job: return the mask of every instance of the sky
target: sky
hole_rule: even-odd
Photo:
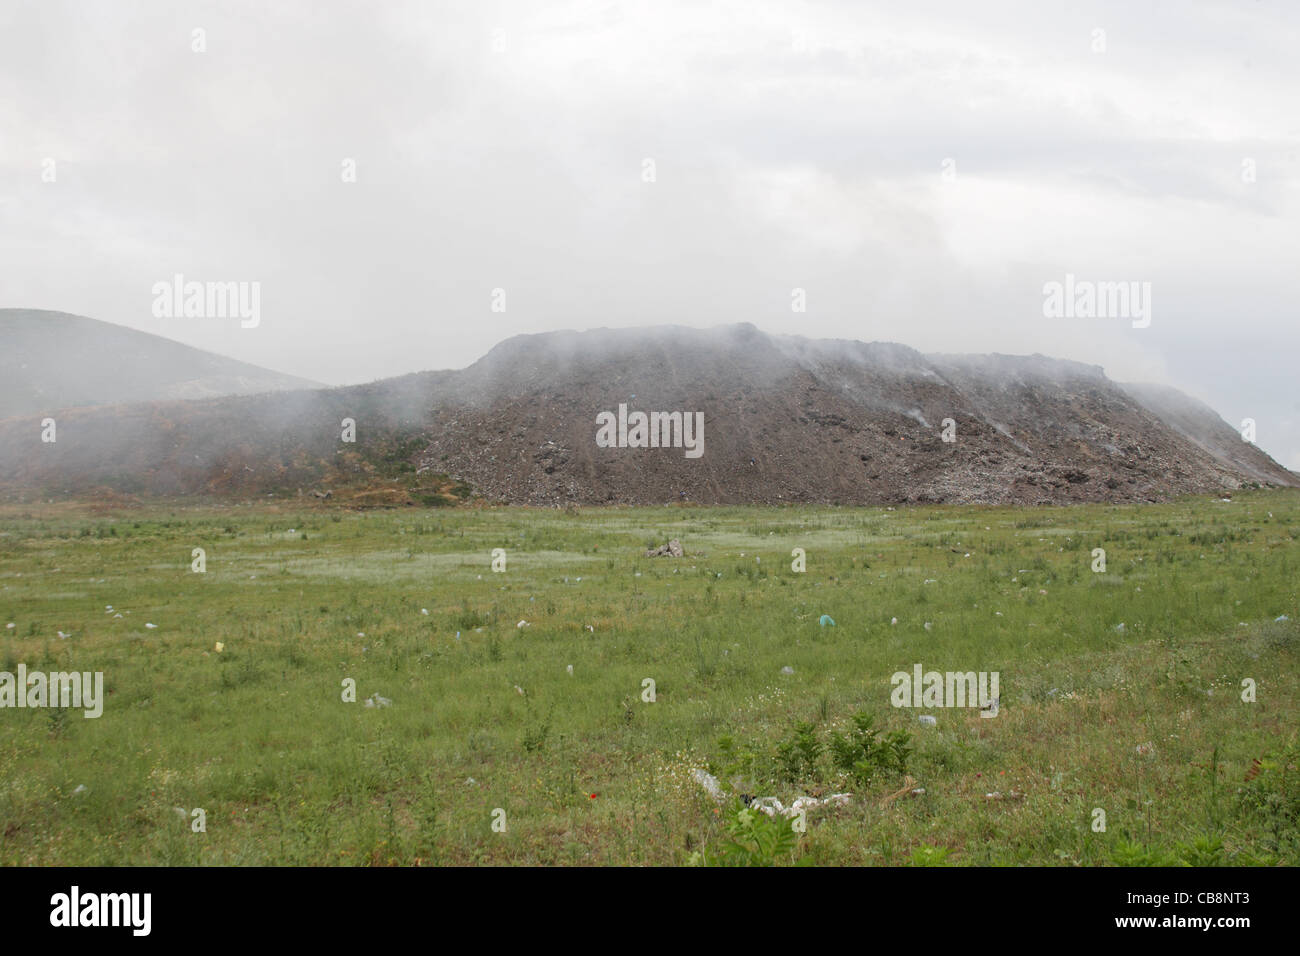
[[[1211,404],[1233,426],[1254,418],[1258,443],[1290,468],[1300,468],[1300,56],[1300,5],[1279,2],[1019,3],[574,2],[352,3],[0,2],[0,306],[72,311],[327,384],[352,384],[425,369],[462,368],[511,335],[558,329],[751,322],[770,333],[901,342],[927,352],[1040,353],[1102,365],[1113,380],[1168,382]],[[180,274],[188,281],[259,283],[260,317],[158,315],[155,286]],[[1149,290],[1149,325],[1123,315],[1045,315],[1045,285],[1070,276],[1083,283],[1131,282]]]

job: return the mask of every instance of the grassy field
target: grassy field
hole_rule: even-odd
[[[561,511],[457,508],[356,512],[284,505],[96,510],[75,504],[0,509],[0,628],[0,669],[103,671],[107,696],[100,719],[61,709],[0,709],[0,864],[667,864],[755,862],[896,865],[1294,864],[1300,856],[1297,724],[1300,494],[1267,491],[1141,507],[997,508],[658,508]],[[978,708],[893,708],[891,674],[925,670],[998,672],[1001,702],[996,718],[980,718]],[[742,806],[741,794],[778,799],[851,792],[848,804],[808,810],[805,833]],[[682,540],[685,558],[642,556],[672,536]],[[728,794],[715,802],[693,775],[711,771]],[[806,550],[806,573],[792,571],[792,548]],[[191,570],[193,548],[206,549],[206,572]],[[1106,549],[1106,571],[1093,572],[1093,548]],[[491,570],[494,548],[506,549],[506,571]]]

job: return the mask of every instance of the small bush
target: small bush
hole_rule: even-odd
[[[874,725],[874,715],[859,712],[852,717],[853,729],[846,735],[835,732],[830,735],[830,750],[835,767],[849,776],[860,786],[866,786],[875,774],[880,771],[905,773],[909,757],[913,751],[909,744],[910,734],[903,731],[890,731],[882,739]]]

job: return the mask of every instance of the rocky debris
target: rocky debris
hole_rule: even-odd
[[[645,557],[671,556],[679,558],[685,556],[679,540],[675,539],[671,539],[667,544],[659,546],[658,548],[650,549],[645,552]]]
[[[1221,494],[1256,485],[1300,486],[1300,476],[1284,468],[1208,409],[1180,394],[1114,383],[1099,367],[1033,355],[927,355],[902,345],[772,336],[746,324],[704,330],[676,327],[558,332],[509,338],[465,370],[420,373],[354,387],[186,402],[165,402],[65,410],[59,429],[97,438],[44,445],[25,419],[0,420],[0,493],[55,486],[73,494],[209,495],[242,498],[278,491],[288,480],[354,507],[417,504],[422,497],[390,475],[393,469],[426,486],[493,502],[564,508],[592,505],[832,503],[850,505],[974,503],[1007,505],[1158,501],[1185,494]],[[702,456],[687,458],[684,444],[656,447],[596,446],[597,415],[628,402],[635,411],[703,415]],[[367,426],[347,450],[338,448],[338,421],[365,407]]]

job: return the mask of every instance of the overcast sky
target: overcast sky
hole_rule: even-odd
[[[568,328],[751,321],[769,332],[901,342],[926,351],[1037,352],[1101,364],[1114,379],[1170,382],[1209,402],[1233,425],[1254,417],[1261,447],[1300,469],[1300,373],[1300,5],[1269,0],[1204,3],[862,3],[376,3],[0,2],[0,305],[61,310],[106,320],[333,385],[426,369],[462,367],[511,334]],[[261,282],[261,323],[253,329],[226,318],[154,318],[152,285],[179,273],[188,279]],[[1045,318],[1043,285],[1071,273],[1083,280],[1151,282],[1150,327],[1121,318]],[[806,289],[807,312],[792,312],[792,289]],[[491,311],[495,288],[506,290],[506,312]],[[344,182],[344,161],[355,160],[356,182]]]

